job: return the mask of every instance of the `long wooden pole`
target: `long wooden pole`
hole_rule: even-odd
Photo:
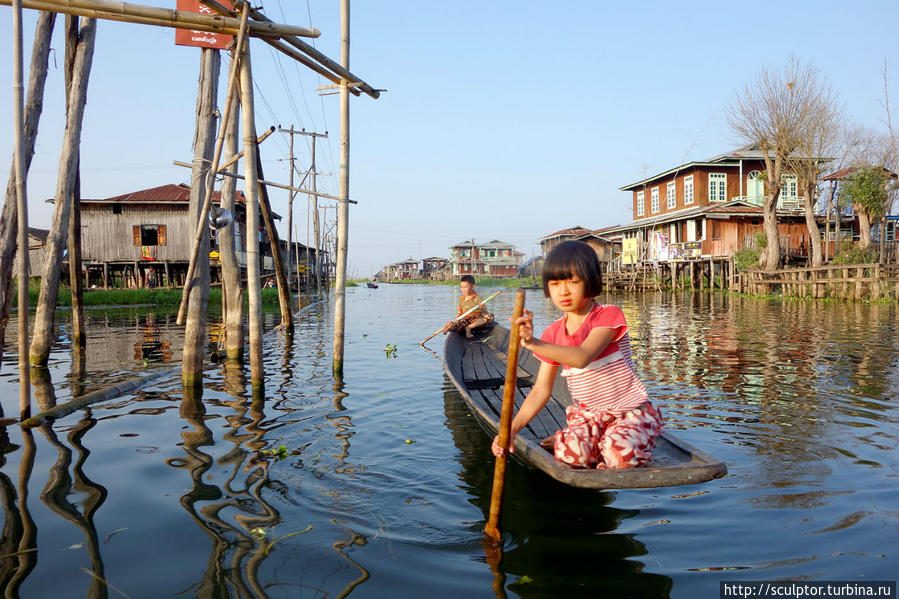
[[[74,165],[75,175],[72,198],[72,204],[68,226],[68,261],[71,296],[72,336],[73,354],[78,352],[86,346],[86,338],[83,297],[84,283],[82,263],[81,233],[80,180],[80,154]],[[65,20],[66,40],[65,65],[66,83],[67,91],[71,87],[77,48],[79,19],[73,16],[67,16]]]
[[[35,317],[34,331],[30,349],[31,363],[45,367],[49,358],[52,343],[55,337],[53,324],[56,307],[63,250],[67,244],[68,224],[74,190],[76,168],[79,158],[81,136],[88,84],[92,61],[97,22],[93,19],[84,19],[79,28],[79,38],[72,78],[72,85],[68,92],[66,124],[59,164],[59,172],[55,198],[54,213],[46,245],[46,258]]]
[[[208,16],[203,14],[129,3],[112,0],[22,0],[21,5],[26,8],[116,21],[228,34],[234,35],[240,28],[239,19],[225,16]],[[266,37],[297,36],[315,38],[320,36],[320,31],[314,28],[280,24],[268,20],[264,21],[254,21],[249,25],[248,34],[253,37]],[[0,0],[0,4],[10,5],[13,0]]]
[[[225,135],[231,116],[237,81],[238,61],[232,61],[229,70],[229,78],[225,105],[213,154],[212,163],[205,176],[205,194],[199,219],[193,241],[192,250],[190,258],[176,323],[183,326],[192,288],[194,284],[194,276],[201,243],[208,228],[207,220],[212,200],[215,177],[221,156]],[[235,46],[238,56],[243,48],[246,34],[246,25],[249,9],[248,1],[244,6],[241,21],[241,25]]]
[[[13,9],[13,55],[14,71],[13,78],[15,154],[16,192],[17,199],[18,247],[19,264],[18,277],[18,360],[20,379],[20,391],[19,395],[20,419],[24,420],[31,416],[30,387],[30,367],[28,349],[28,293],[29,265],[27,203],[24,148],[24,113],[23,58],[22,8],[20,0],[14,0]]]
[[[286,272],[285,265],[281,252],[279,235],[274,223],[271,205],[266,187],[260,183],[259,188],[259,203],[263,220],[269,239],[278,291],[281,320],[280,326],[288,332],[292,333],[294,329],[291,301],[289,279]],[[256,158],[257,173],[260,178],[264,176],[261,158],[257,147]]]
[[[240,72],[240,89],[243,133],[244,165],[246,176],[246,205],[248,302],[249,346],[252,396],[256,398],[264,396],[264,376],[262,346],[263,324],[261,302],[259,233],[259,186],[257,168],[257,148],[255,144],[255,115],[249,45],[243,47],[239,62]]]
[[[243,307],[240,277],[240,267],[238,263],[235,246],[235,229],[240,225],[236,217],[231,225],[224,228],[217,233],[218,247],[220,257],[222,277],[223,321],[225,336],[224,346],[227,361],[233,363],[238,362],[242,359],[244,345],[243,322]],[[221,186],[221,207],[236,215],[235,199],[236,191],[236,179],[226,177]],[[237,113],[226,128],[225,151],[233,155],[237,154],[239,127]],[[237,52],[232,50],[232,60],[237,60]],[[239,111],[239,106],[235,106],[235,111]]]
[[[495,297],[502,293],[502,290],[496,292],[473,307],[449,322],[456,322],[469,315]],[[423,347],[425,343],[437,335],[447,330],[445,326],[439,329],[419,343]]]
[[[195,292],[190,294],[185,311],[186,320],[185,324],[181,371],[182,385],[185,390],[200,388],[202,383],[207,338],[206,329],[208,314],[208,296],[210,276],[209,261],[209,242],[208,225],[202,211],[210,192],[204,184],[206,172],[200,165],[211,158],[216,137],[216,100],[218,96],[221,59],[218,49],[204,48],[201,52],[199,84],[197,96],[195,133],[193,141],[195,167],[191,173],[190,198],[188,214],[191,227],[198,223],[202,225],[199,243],[200,252],[196,261],[197,270],[194,276]]]
[[[517,386],[517,373],[519,346],[519,327],[515,322],[523,313],[525,301],[525,290],[519,289],[516,294],[513,315],[513,324],[510,329],[507,369],[506,374],[498,437],[498,444],[506,450],[502,455],[496,458],[489,516],[485,531],[487,537],[497,543],[501,538],[501,534],[498,527],[504,492],[505,473],[509,450],[509,440],[514,404],[514,397]]]
[[[349,205],[347,201],[349,194],[349,155],[350,133],[348,80],[344,76],[340,85],[340,153],[339,194],[341,198],[338,208],[337,261],[335,284],[335,305],[332,372],[336,379],[342,379],[344,368],[344,340],[348,228]],[[348,73],[350,65],[350,0],[341,0],[340,8],[341,26],[341,64]]]
[[[293,36],[282,36],[285,42],[309,56],[334,73],[342,80],[346,81],[351,87],[356,87],[371,97],[377,99],[382,91],[373,88],[349,71],[348,53],[349,49],[349,6],[346,6],[346,40],[347,60],[343,61],[343,55],[340,64],[327,57],[312,46]],[[221,14],[231,14],[230,10],[214,0],[202,0],[200,1]],[[270,19],[256,9],[251,9],[250,15],[254,20],[265,23],[273,23]],[[341,19],[342,25],[344,11],[342,5],[341,10]],[[336,83],[341,81],[327,77]]]
[[[46,80],[51,38],[56,13],[39,13],[35,27],[35,36],[31,54],[31,60],[24,118],[24,144],[21,151],[24,163],[23,170],[26,177],[34,154],[35,141],[43,103],[44,88]],[[9,171],[10,175],[7,183],[4,204],[0,218],[0,339],[5,338],[14,292],[12,279],[15,266],[18,231],[17,184],[15,160],[14,154]],[[0,364],[2,364],[2,345],[0,345]]]

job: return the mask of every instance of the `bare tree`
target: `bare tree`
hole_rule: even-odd
[[[791,155],[800,148],[812,122],[818,117],[823,96],[829,96],[829,90],[825,93],[822,80],[817,69],[810,65],[803,65],[794,57],[779,71],[764,69],[755,80],[742,91],[738,92],[728,112],[728,121],[732,129],[745,140],[758,146],[763,155],[766,167],[765,200],[763,204],[764,231],[767,239],[767,246],[760,259],[760,264],[767,270],[777,270],[780,260],[780,246],[777,223],[776,209],[781,190],[781,179]]]
[[[804,213],[809,234],[812,253],[811,265],[817,267],[823,265],[823,258],[821,238],[815,214],[819,180],[827,163],[831,162],[840,138],[841,120],[841,112],[835,96],[828,85],[822,81],[808,87],[808,95],[803,101],[804,126],[797,131],[797,145],[794,152],[784,157],[784,166],[797,175],[799,188],[802,192]]]

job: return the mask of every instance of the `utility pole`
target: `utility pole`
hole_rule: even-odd
[[[293,135],[300,135],[308,136],[312,138],[311,154],[311,168],[307,175],[311,175],[311,190],[314,238],[316,248],[314,272],[315,272],[317,293],[319,298],[323,296],[320,270],[321,266],[320,253],[320,228],[318,214],[318,200],[316,180],[316,138],[328,138],[327,130],[324,134],[313,132],[307,132],[303,129],[299,131],[294,130],[292,125],[290,130],[280,129],[280,131],[290,134],[291,138],[290,149],[291,147],[291,188],[293,185]],[[289,213],[292,214],[292,206]],[[291,207],[292,205],[292,195],[291,197]]]

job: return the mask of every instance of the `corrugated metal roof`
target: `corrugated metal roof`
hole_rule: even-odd
[[[132,203],[137,204],[182,204],[189,203],[190,197],[190,186],[183,184],[167,184],[159,186],[102,199],[81,199],[82,204]],[[235,201],[245,205],[247,200],[242,190],[235,190]],[[217,204],[221,202],[221,191],[213,191],[213,202]],[[281,216],[273,211],[272,217],[281,221]]]

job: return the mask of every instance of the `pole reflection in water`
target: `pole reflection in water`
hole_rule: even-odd
[[[248,400],[240,396],[220,403],[233,409],[233,414],[226,416],[228,427],[223,440],[235,444],[231,451],[215,460],[200,448],[215,446],[214,434],[206,425],[206,407],[202,400],[202,390],[184,389],[179,415],[193,428],[182,433],[185,459],[168,459],[169,466],[186,469],[192,480],[192,488],[180,498],[180,503],[203,532],[211,539],[211,549],[206,572],[195,588],[198,596],[229,596],[232,591],[240,597],[268,597],[259,579],[260,567],[278,541],[306,531],[296,531],[280,537],[274,537],[274,528],[282,522],[279,514],[262,495],[263,490],[283,490],[283,484],[269,478],[270,463],[281,458],[276,450],[266,450],[265,436],[271,429],[265,427],[264,402],[257,399]],[[227,385],[231,390],[245,392],[246,379],[242,369],[233,366],[225,368]],[[231,469],[220,488],[203,480],[212,476],[213,467]],[[234,513],[225,517],[225,512]]]
[[[2,560],[1,579],[6,597],[19,597],[19,588],[37,564],[37,527],[28,508],[28,486],[34,465],[36,450],[32,430],[22,429],[23,440],[22,453],[19,464],[19,476],[16,490],[6,476],[2,477],[5,522],[3,532],[4,546],[12,550],[3,554],[10,556]],[[19,495],[16,503],[16,491]]]
[[[90,453],[81,442],[84,435],[97,424],[88,410],[84,418],[68,433],[67,440],[78,452],[78,459],[72,467],[72,450],[59,441],[51,425],[44,425],[39,428],[51,445],[57,449],[59,458],[51,468],[46,485],[41,495],[41,501],[62,518],[75,525],[83,534],[90,561],[92,574],[86,596],[91,599],[104,599],[108,596],[104,574],[104,569],[94,517],[108,495],[106,488],[93,482],[83,471],[84,464]],[[68,496],[83,496],[82,511],[68,501]],[[68,472],[71,465],[75,480]]]

